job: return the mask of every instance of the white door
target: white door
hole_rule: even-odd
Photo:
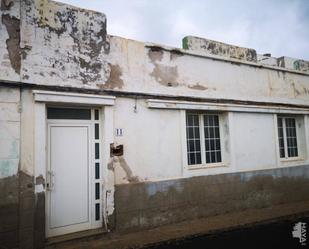
[[[49,122],[48,127],[48,159],[47,178],[49,176],[47,190],[47,221],[46,219],[47,236],[49,237],[90,229],[91,227],[91,201],[90,197],[91,193],[90,179],[91,149],[90,143],[91,129],[90,124],[76,123],[68,123],[68,121],[60,121],[56,122]]]

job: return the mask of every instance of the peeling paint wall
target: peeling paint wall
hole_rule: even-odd
[[[32,91],[35,84],[58,87],[72,87],[81,91],[90,89],[99,94],[109,90],[113,93],[132,92],[128,97],[116,97],[115,106],[103,107],[104,113],[109,112],[111,120],[103,124],[111,134],[115,128],[123,128],[123,136],[110,134],[102,149],[106,152],[110,143],[124,146],[124,155],[111,158],[104,166],[104,212],[108,217],[109,227],[113,227],[112,223],[124,224],[123,228],[148,227],[165,224],[187,218],[194,218],[198,215],[214,215],[218,207],[225,213],[225,202],[220,199],[222,192],[232,199],[243,197],[244,186],[254,186],[241,201],[242,207],[234,199],[230,208],[260,208],[284,199],[277,190],[295,183],[303,191],[290,201],[306,200],[307,192],[303,187],[308,185],[308,179],[299,177],[297,181],[293,178],[286,180],[285,176],[299,172],[307,176],[309,160],[304,148],[308,148],[308,128],[302,129],[299,147],[302,157],[299,161],[279,163],[276,149],[276,132],[274,114],[264,113],[224,113],[222,151],[226,152],[225,159],[227,163],[224,167],[188,170],[183,160],[183,139],[185,124],[180,110],[149,109],[147,103],[138,93],[151,95],[224,99],[308,105],[309,95],[309,74],[305,73],[308,67],[307,61],[282,59],[283,67],[298,71],[288,71],[278,68],[268,68],[256,63],[256,52],[249,49],[210,43],[205,44],[206,54],[138,42],[106,34],[106,16],[102,14],[46,0],[1,0],[0,11],[0,81],[22,82],[21,88],[0,87],[0,203],[5,211],[1,217],[0,235],[6,234],[6,241],[22,241],[29,247],[36,244],[43,248],[45,236],[45,156],[39,159],[35,158],[34,148],[45,147],[46,140],[39,138],[44,132],[36,130],[36,123],[45,128],[45,104],[34,102]],[[221,175],[238,172],[233,183],[241,185],[235,196],[228,196],[229,187],[220,181],[229,180]],[[209,195],[220,204],[208,206],[208,201],[199,206],[198,201],[208,195],[201,191],[201,181],[206,187],[222,188]],[[261,184],[255,185],[256,179],[240,171],[263,170],[273,168]],[[277,167],[289,167],[278,182],[276,178]],[[309,118],[307,114],[297,125],[304,127]],[[267,57],[266,65],[275,67],[274,60]],[[182,206],[187,208],[188,216],[183,216]],[[251,183],[242,185],[244,178],[249,178]],[[274,193],[271,188],[264,191],[264,187],[275,186]],[[218,181],[217,187],[207,181]],[[204,175],[198,179],[189,177]],[[220,175],[213,178],[205,175]],[[292,166],[304,167],[299,170]],[[175,204],[170,212],[168,207]],[[188,198],[184,204],[183,197]],[[116,198],[114,203],[114,190]]]
[[[105,56],[109,51],[109,43],[106,36],[106,19],[105,15],[97,12],[85,10],[63,4],[45,0],[27,0],[22,2],[21,10],[22,20],[21,43],[21,49],[23,49],[23,64],[21,72],[21,77],[24,82],[52,85],[58,81],[62,85],[82,87],[86,86],[91,88],[96,87],[96,83],[106,80],[106,72],[108,65],[105,61]]]
[[[21,62],[19,45],[20,43],[20,0],[1,0],[0,11],[0,80],[11,80],[20,81],[20,72]]]
[[[183,48],[187,50],[196,51],[202,54],[209,55],[217,55],[222,56],[227,58],[231,58],[246,61],[257,62],[257,55],[256,50],[247,48],[240,47],[224,43],[203,38],[191,36],[187,36],[183,38]]]
[[[280,71],[280,57],[277,66],[272,69],[263,67],[264,64],[273,66],[271,60],[266,63],[257,63],[257,56],[252,49],[241,48],[203,39],[209,41],[206,50],[214,53],[208,54],[198,51],[172,48],[130,40],[106,34],[106,18],[104,14],[86,10],[46,0],[25,0],[12,2],[3,0],[1,15],[0,29],[1,35],[0,56],[2,57],[0,79],[15,80],[33,84],[74,87],[85,89],[112,90],[127,92],[220,99],[228,99],[297,104],[307,105],[309,89],[309,76],[306,72],[307,62],[299,60],[286,67],[305,74],[299,74],[287,71]],[[196,38],[192,40],[191,45],[197,46]],[[250,65],[243,63],[250,61]],[[17,27],[20,22],[20,31]],[[225,53],[230,58],[224,57]],[[19,15],[19,4],[21,6]],[[20,43],[18,48],[18,38]]]
[[[226,61],[204,57],[197,54],[189,54],[185,51],[154,45],[153,45],[112,36],[110,38],[110,53],[108,59],[111,64],[118,65],[121,71],[121,80],[124,84],[120,87],[115,87],[114,89],[123,91],[165,95],[220,99],[230,99],[250,101],[269,102],[307,105],[309,96],[309,75],[305,75],[273,69],[264,68],[260,65],[248,65],[235,61]],[[104,88],[104,82],[101,87]]]
[[[105,58],[109,51],[109,42],[106,35],[106,19],[105,15],[97,12],[80,9],[75,7],[47,0],[19,0],[13,1],[1,0],[0,37],[0,50],[1,66],[0,79],[4,80],[19,81],[30,83],[48,85],[53,85],[57,84],[69,86],[95,88],[97,83],[107,80],[110,67]]]

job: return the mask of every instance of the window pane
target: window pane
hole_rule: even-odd
[[[95,126],[95,139],[99,139],[99,124],[96,123]]]
[[[210,151],[210,141],[211,140],[207,139],[205,141],[205,149],[206,151]]]
[[[215,115],[214,118],[214,124],[215,126],[219,126],[219,119],[217,115]]]
[[[208,130],[209,128],[209,138],[214,138],[215,135],[213,127],[209,127]]]
[[[196,164],[201,164],[201,153],[196,153]]]
[[[208,151],[206,151],[206,163],[210,163],[211,162],[210,159],[210,152]]]
[[[51,108],[47,108],[47,119],[65,119],[84,120],[91,120],[91,110],[89,109],[68,108],[63,108],[49,107]]]
[[[209,125],[211,128],[214,124],[213,119],[213,115],[207,115],[207,116],[209,120]]]
[[[96,200],[100,199],[100,184],[99,183],[95,183],[95,198]]]
[[[100,164],[99,163],[95,163],[95,179],[99,179],[100,177]]]
[[[216,163],[217,162],[216,159],[216,152],[212,151],[214,152],[211,152],[211,161],[212,163]]]
[[[210,142],[210,150],[213,151],[215,150],[215,140],[211,139]]]
[[[217,158],[218,162],[221,162],[222,161],[221,156],[221,155],[220,151],[215,152],[217,153]]]
[[[100,155],[100,152],[99,143],[95,143],[95,159],[99,159]]]
[[[215,141],[216,147],[215,145],[215,150],[220,151],[221,149],[220,145],[220,141],[221,140],[217,139]]]
[[[295,118],[285,118],[286,124],[286,137],[288,153],[288,157],[297,157],[298,155],[297,143],[296,124]]]
[[[279,146],[280,158],[291,157],[298,157],[297,139],[296,126],[296,122],[295,118],[292,118],[278,117],[277,124],[278,122],[278,132]],[[286,152],[287,150],[287,156],[286,154],[285,150]]]
[[[219,125],[219,116],[217,115],[205,114],[203,115],[204,125],[204,131],[205,137],[204,141],[205,143],[205,147],[206,163],[215,163],[220,162],[222,161],[221,152],[220,136]]]
[[[100,220],[100,205],[101,204],[97,203],[95,205],[95,220]]]
[[[96,109],[95,112],[95,120],[99,120],[99,110]]]
[[[219,132],[219,127],[216,127],[215,130],[215,137],[220,137]]]
[[[284,140],[283,125],[283,120],[282,118],[278,118],[277,123],[278,121],[278,135],[279,143],[280,157],[283,158],[285,157]]]
[[[187,113],[186,117],[186,121],[187,127],[186,126],[187,134],[187,148],[188,164],[190,165],[197,164],[201,164],[201,153],[199,125],[199,115],[195,113]]]

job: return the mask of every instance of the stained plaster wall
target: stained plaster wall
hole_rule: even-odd
[[[263,102],[308,105],[309,81],[308,75],[277,68],[267,68],[256,64],[224,59],[214,56],[205,57],[193,52],[159,46],[106,35],[106,18],[103,14],[45,0],[27,0],[19,1],[1,0],[0,39],[0,77],[1,81],[21,82],[26,86],[71,87],[78,89],[92,89],[104,94],[106,90],[111,91],[180,97],[244,100]],[[124,183],[141,184],[145,181],[157,181],[165,179],[179,179],[185,176],[208,175],[281,167],[276,153],[274,119],[272,114],[235,114],[228,116],[230,143],[230,156],[227,162],[227,167],[204,169],[186,172],[183,160],[183,150],[181,110],[150,110],[147,106],[145,99],[125,98],[117,97],[114,111],[114,125],[111,129],[122,128],[125,134],[121,137],[114,136],[115,143],[124,145],[124,156],[113,159],[109,166],[109,172],[115,172],[116,196],[116,211],[122,197],[119,193]],[[31,90],[13,90],[12,104],[9,95],[2,88],[1,103],[1,111],[15,118],[14,138],[9,140],[13,143],[20,144],[21,150],[16,153],[15,164],[2,174],[4,178],[15,177],[20,166],[21,182],[16,181],[24,191],[17,194],[21,200],[16,212],[25,214],[17,221],[21,224],[33,224],[29,226],[21,225],[17,236],[29,245],[33,244],[36,237],[41,245],[44,238],[44,223],[35,221],[44,221],[44,195],[40,195],[40,190],[34,197],[34,184],[40,185],[35,188],[43,190],[44,180],[36,175],[33,156],[35,107]],[[114,215],[113,197],[107,204],[110,216]],[[1,156],[4,158],[10,153],[7,146],[1,146]],[[282,166],[295,166],[308,163],[306,156],[302,162],[288,163]],[[5,130],[9,129],[9,119],[4,119]],[[127,198],[136,197],[139,193],[130,195],[125,193]],[[1,136],[8,137],[9,132],[4,131]],[[253,140],[260,143],[249,143],[248,136]],[[245,147],[249,153],[242,153]],[[19,115],[18,108],[23,112]],[[17,204],[19,199],[14,199]],[[303,135],[308,136],[308,132]]]
[[[33,75],[31,83],[39,84],[48,80],[57,81],[61,85],[82,86],[87,84],[90,88],[92,83],[104,77],[104,57],[109,48],[106,39],[106,17],[102,14],[78,9],[74,7],[43,0],[25,0],[21,1],[1,0],[0,11],[0,79],[2,84],[0,90],[0,180],[0,235],[1,247],[10,248],[43,248],[45,241],[45,212],[44,177],[36,172],[34,161],[35,135],[35,106],[32,89],[15,86],[21,82],[26,83],[28,78],[28,72]],[[48,78],[56,73],[57,77]],[[10,82],[16,84],[10,86]]]
[[[115,144],[124,144],[124,156],[125,162],[116,160],[114,165],[115,175],[115,184],[150,181],[157,181],[165,179],[174,179],[191,176],[208,175],[275,168],[289,166],[309,164],[309,160],[306,151],[308,147],[309,135],[307,121],[308,115],[300,116],[297,122],[298,130],[298,142],[300,159],[292,161],[285,161],[280,159],[278,153],[276,115],[271,113],[222,112],[224,125],[221,130],[222,146],[225,160],[222,167],[212,167],[200,169],[189,169],[187,162],[183,160],[183,155],[186,151],[185,129],[185,120],[182,119],[182,115],[180,110],[156,109],[148,109],[146,100],[140,99],[117,98],[114,111],[114,119],[115,129],[119,128],[123,129],[123,135],[114,137]]]
[[[6,70],[1,70],[1,79],[18,80],[19,76],[24,83],[52,86],[62,86],[103,90],[112,90],[153,94],[207,98],[244,100],[301,104],[306,105],[308,96],[308,73],[294,70],[286,71],[282,68],[276,67],[270,69],[254,62],[249,62],[232,59],[219,60],[215,55],[206,56],[198,52],[165,47],[106,35],[106,18],[104,14],[80,9],[66,5],[46,0],[22,0],[21,4],[20,15],[18,11],[18,1],[2,12],[18,18],[21,14],[20,29],[20,46],[16,48],[21,55],[20,62],[20,71],[9,58],[17,55],[5,46],[10,32],[12,37],[18,37],[10,23],[1,22],[2,42],[0,56],[5,59],[1,66]],[[6,26],[10,27],[9,33]],[[2,2],[11,2],[7,0]]]
[[[18,217],[19,211],[19,184],[18,173],[20,153],[20,114],[19,110],[20,104],[20,94],[19,89],[2,87],[0,90],[0,241],[3,246],[14,247],[18,245],[18,227],[19,221]]]
[[[0,58],[1,62],[0,65],[0,72],[1,80],[5,80],[20,81],[20,62],[21,62],[19,53],[20,41],[20,1],[6,0],[1,0],[0,11]]]
[[[124,39],[117,37],[111,37],[110,60],[111,64],[120,68],[118,75],[118,82],[122,82],[122,85],[114,85],[114,89],[118,90],[166,95],[189,96],[204,98],[230,99],[272,102],[295,104],[307,104],[308,94],[308,84],[309,78],[307,74],[304,75],[290,72],[272,69],[264,68],[255,63],[249,65],[240,63],[240,61],[231,61],[216,60],[217,56],[211,56],[214,58],[206,58],[197,54],[192,55],[176,49],[157,46],[148,47],[143,43]]]

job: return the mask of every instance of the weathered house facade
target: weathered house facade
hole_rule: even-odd
[[[309,62],[287,57],[275,58],[268,55],[258,55],[254,49],[243,48],[191,36],[184,38],[182,49],[135,41],[108,35],[106,31],[106,18],[103,14],[45,0],[2,0],[0,15],[0,239],[3,248],[43,248],[46,238],[92,229],[132,231],[203,217],[255,210],[268,210],[268,217],[277,218],[287,213],[272,212],[271,207],[289,206],[289,213],[308,211],[309,189]],[[238,224],[221,224],[225,227]]]

